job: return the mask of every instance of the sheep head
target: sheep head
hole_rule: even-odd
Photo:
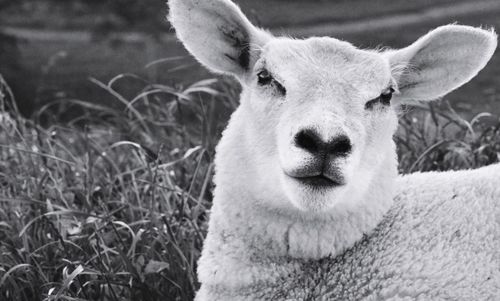
[[[450,25],[437,28],[402,50],[368,50],[358,49],[349,43],[328,37],[316,37],[302,40],[275,36],[252,25],[236,5],[227,0],[170,0],[170,19],[179,38],[191,54],[210,70],[235,76],[243,87],[240,106],[231,121],[218,149],[216,185],[244,186],[267,206],[312,214],[338,210],[343,206],[354,207],[371,193],[375,182],[382,183],[380,188],[389,190],[390,183],[396,174],[397,159],[393,138],[398,123],[397,112],[399,106],[414,101],[429,101],[441,97],[472,79],[488,62],[496,47],[496,34],[491,31],[466,26]]]

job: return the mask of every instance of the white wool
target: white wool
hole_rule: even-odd
[[[497,45],[495,32],[455,24],[439,27],[406,48],[382,52],[361,50],[346,42],[327,37],[298,40],[282,37],[276,38],[251,24],[236,5],[228,0],[170,0],[170,20],[183,44],[200,62],[213,71],[231,74],[239,80],[243,87],[240,106],[233,115],[217,148],[214,199],[208,232],[198,269],[201,287],[196,300],[444,300],[500,300],[500,189],[497,184],[500,176],[500,165],[470,171],[418,174],[398,178],[395,144],[392,137],[397,127],[398,104],[433,100],[459,87],[474,77],[489,61]],[[314,132],[321,145],[347,136],[350,148],[344,156],[329,150],[320,157],[315,151],[299,145],[296,137],[305,129]],[[319,176],[335,181],[334,187],[324,188],[311,187],[303,180]],[[390,89],[397,91],[389,105],[376,101]],[[262,83],[262,74],[273,78]]]
[[[246,228],[248,224],[236,224],[229,228],[209,234],[200,265],[200,277],[203,284],[196,300],[500,300],[500,184],[500,164],[470,171],[418,173],[398,178],[395,183],[397,189],[392,207],[374,230],[363,237],[354,246],[338,256],[314,260],[299,259],[284,255],[277,255],[276,246],[268,244],[259,249],[245,242],[256,238],[242,236],[244,231],[253,231]],[[268,216],[251,215],[245,217],[253,224],[269,224]],[[304,244],[312,243],[306,240]]]

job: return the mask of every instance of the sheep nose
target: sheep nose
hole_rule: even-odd
[[[352,146],[350,139],[345,135],[340,135],[333,138],[328,141],[324,141],[319,135],[316,131],[309,129],[305,129],[296,134],[294,138],[295,145],[300,148],[312,154],[316,155],[320,154],[323,155],[328,154],[336,156],[344,156],[351,152]]]

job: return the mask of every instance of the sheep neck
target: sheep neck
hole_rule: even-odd
[[[276,183],[269,183],[272,179],[262,179],[254,167],[257,163],[244,130],[244,122],[237,111],[233,116],[232,120],[218,148],[218,157],[216,161],[216,183],[214,205],[212,209],[208,239],[206,248],[210,249],[213,241],[212,248],[220,250],[222,243],[229,248],[228,253],[242,253],[269,257],[282,256],[306,259],[316,259],[337,255],[352,246],[366,234],[372,231],[380,222],[393,203],[393,183],[397,174],[395,154],[387,154],[386,163],[377,171],[379,175],[373,178],[368,190],[359,199],[342,203],[355,205],[340,205],[325,213],[315,214],[295,209],[275,187]],[[237,252],[238,248],[246,252]]]

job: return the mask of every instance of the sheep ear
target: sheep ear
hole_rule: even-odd
[[[394,71],[394,77],[397,82],[400,93],[397,97],[398,101],[402,102],[415,100],[419,101],[432,100],[441,97],[471,80],[485,66],[492,56],[497,46],[497,36],[494,32],[468,26],[452,25],[446,25],[438,28],[430,32],[411,45],[400,50],[386,52]]]
[[[268,33],[253,26],[243,14],[237,5],[228,0],[169,0],[170,11],[169,20],[175,29],[178,37],[193,56],[201,63],[213,71],[221,73],[229,73],[241,78],[245,77],[252,68],[259,55],[259,49],[272,37]]]

